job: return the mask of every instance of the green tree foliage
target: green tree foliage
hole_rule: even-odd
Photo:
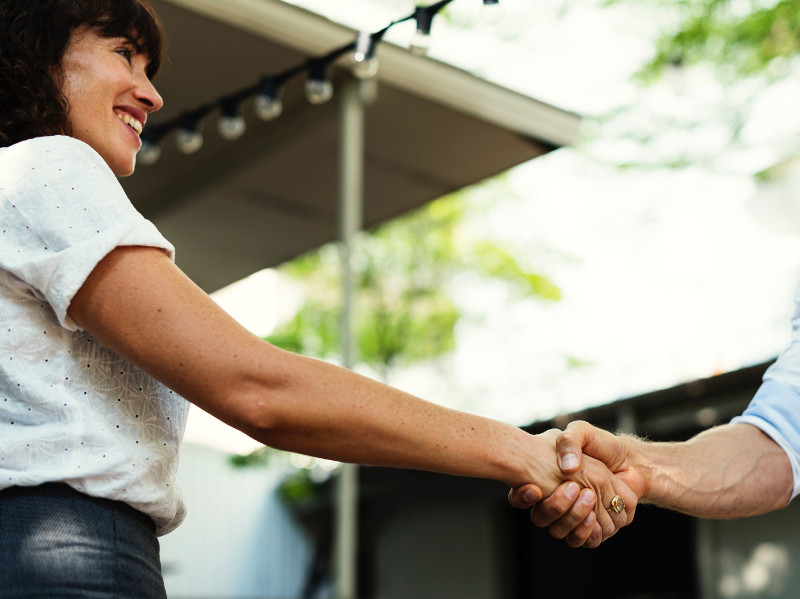
[[[553,301],[561,299],[559,287],[545,275],[532,271],[520,262],[513,252],[493,240],[477,235],[472,224],[488,211],[497,197],[509,194],[507,187],[501,178],[482,186],[484,191],[489,187],[489,197],[477,202],[472,200],[469,192],[459,192],[433,202],[361,235],[354,261],[356,270],[355,329],[358,358],[388,383],[392,368],[438,357],[454,349],[456,325],[463,315],[452,293],[454,277],[465,273],[508,285],[517,297]],[[316,357],[335,360],[340,356],[341,267],[337,245],[329,244],[285,264],[279,269],[303,288],[305,299],[293,317],[274,331],[266,340],[284,349]],[[297,501],[313,495],[315,488],[308,470],[301,469],[288,478],[281,491],[288,500]],[[265,446],[248,455],[231,457],[231,464],[236,467],[264,465],[275,458],[276,452]]]
[[[797,75],[800,65],[800,2],[795,0],[652,0],[646,4],[623,0],[608,0],[608,4],[621,8],[630,7],[638,16],[660,24],[653,52],[637,74],[638,81],[647,86],[660,82],[651,95],[646,88],[630,100],[590,119],[585,130],[588,142],[622,141],[618,155],[604,153],[597,158],[614,166],[644,168],[675,168],[698,167],[716,171],[742,170],[747,168],[745,160],[753,160],[758,151],[763,159],[776,163],[791,159],[800,151],[800,140],[790,129],[761,127],[770,94]],[[773,119],[780,119],[784,106],[774,106]],[[667,101],[663,92],[672,89],[673,102]],[[752,162],[752,172],[759,170],[766,164]]]
[[[560,289],[544,275],[529,270],[508,250],[490,239],[476,238],[468,222],[477,209],[460,194],[452,194],[361,235],[354,260],[356,273],[355,328],[358,358],[387,382],[393,367],[434,358],[454,350],[456,326],[462,314],[452,295],[453,276],[467,272],[510,284],[520,297],[532,297],[552,301],[560,299]],[[304,287],[306,301],[291,320],[278,328],[267,340],[283,348],[317,357],[334,359],[340,355],[341,344],[339,322],[341,287],[339,262],[336,247],[331,244],[282,266],[282,271]]]
[[[670,29],[660,38],[654,58],[643,70],[645,77],[660,74],[670,65],[681,64],[713,63],[722,71],[734,77],[761,75],[779,76],[787,74],[789,63],[800,51],[800,3],[796,0],[783,0],[778,2],[751,0],[684,0],[664,3],[664,9],[676,14],[677,27]]]

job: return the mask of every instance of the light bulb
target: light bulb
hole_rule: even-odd
[[[498,0],[484,0],[483,15],[483,19],[490,24],[495,25],[501,22],[504,15],[504,11],[502,6]]]
[[[196,130],[183,128],[184,129],[179,129],[176,135],[176,143],[180,151],[186,154],[192,154],[197,152],[203,145],[203,138],[200,132]]]
[[[308,77],[305,83],[305,93],[308,101],[314,105],[322,104],[330,100],[333,95],[333,86],[328,75],[328,63],[323,59],[314,59],[308,62]]]
[[[367,57],[364,53],[356,52],[353,56],[353,62],[352,71],[355,76],[360,79],[369,79],[374,77],[377,75],[379,68],[379,60],[375,57]]]
[[[413,35],[409,47],[410,51],[413,55],[421,57],[427,55],[431,42],[429,34],[418,29]]]
[[[159,144],[144,140],[140,149],[137,155],[137,160],[140,164],[149,165],[155,164],[160,159],[161,153],[161,148]]]
[[[434,13],[430,12],[426,7],[416,7],[414,18],[416,21],[416,30],[410,42],[410,52],[416,56],[425,56],[430,48],[430,35]]]
[[[305,84],[305,90],[306,96],[309,102],[316,105],[322,104],[330,100],[333,95],[333,86],[332,81],[308,78]]]
[[[223,114],[218,121],[218,130],[221,137],[228,141],[233,141],[240,138],[244,134],[246,127],[245,119],[239,114]]]
[[[360,32],[355,43],[355,49],[352,58],[353,63],[352,67],[352,71],[355,76],[360,79],[369,79],[373,77],[377,74],[379,67],[378,59],[374,56],[377,37],[374,38],[372,34],[365,32]]]
[[[278,81],[274,77],[266,76],[261,79],[259,86],[259,93],[255,100],[255,112],[259,119],[267,121],[272,120],[280,116],[283,110],[283,104],[281,98],[281,89]]]
[[[283,104],[281,99],[277,97],[272,97],[268,95],[261,94],[256,97],[254,106],[256,115],[261,119],[265,121],[273,120],[281,115],[283,108]]]
[[[670,60],[665,71],[665,79],[674,94],[680,96],[685,94],[687,86],[687,74],[682,60],[679,56]]]

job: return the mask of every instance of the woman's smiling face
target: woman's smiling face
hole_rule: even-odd
[[[62,92],[68,102],[68,114],[72,137],[85,142],[97,151],[117,176],[127,176],[133,172],[137,153],[141,146],[140,134],[148,115],[162,107],[163,101],[145,73],[149,60],[146,55],[136,53],[135,45],[127,38],[106,38],[89,28],[74,32],[61,62]]]

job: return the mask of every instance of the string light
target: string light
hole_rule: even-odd
[[[266,76],[261,79],[259,86],[259,92],[255,102],[255,111],[257,116],[262,120],[267,121],[274,120],[282,114],[283,108],[283,104],[280,95],[281,89],[274,77]]]
[[[416,22],[416,30],[410,42],[409,50],[416,56],[425,56],[429,50],[430,44],[430,35],[434,13],[427,7],[417,7],[415,11],[414,18]]]
[[[503,19],[503,9],[499,1],[500,0],[483,0],[483,18],[491,24],[496,25]]]
[[[176,143],[179,150],[185,154],[193,154],[200,150],[203,144],[203,138],[201,133],[197,130],[179,129],[176,135]]]
[[[360,79],[369,79],[375,77],[379,69],[379,63],[377,57],[374,57],[377,41],[370,32],[360,32],[355,44],[355,50],[352,57],[353,63],[352,71],[355,76]]]
[[[160,159],[162,151],[160,145],[160,141],[165,131],[157,127],[151,127],[144,131],[141,136],[142,145],[137,155],[137,160],[140,164],[149,165],[155,164]]]
[[[205,115],[206,109],[198,109],[198,110],[182,116],[180,127],[176,134],[176,145],[181,152],[187,154],[193,154],[200,150],[203,145],[203,138],[200,130],[200,119]]]
[[[147,142],[143,142],[141,147],[137,155],[137,161],[142,164],[147,165],[153,165],[160,159],[162,151],[160,145]]]
[[[238,102],[234,100],[225,100],[221,102],[222,113],[218,122],[218,131],[221,137],[228,141],[234,141],[240,138],[244,133],[246,129],[245,119],[241,114]]]
[[[311,60],[308,64],[308,78],[305,85],[305,92],[307,99],[310,103],[315,105],[324,104],[332,98],[333,94],[333,85],[328,76],[328,67],[327,63],[321,60]]]
[[[665,73],[665,79],[674,94],[678,96],[682,95],[686,92],[687,82],[687,75],[683,60],[681,56],[674,56],[669,61]]]
[[[420,56],[426,55],[430,45],[430,33],[433,20],[438,12],[453,0],[442,0],[428,6],[415,8],[414,13],[392,22],[381,30],[373,33],[360,32],[356,41],[336,49],[323,56],[309,59],[280,73],[263,76],[257,84],[212,103],[184,113],[169,121],[149,127],[141,134],[142,146],[137,157],[141,164],[154,164],[161,156],[160,142],[169,132],[176,131],[176,143],[181,152],[191,154],[199,151],[203,144],[203,139],[200,129],[201,121],[208,113],[217,108],[222,110],[217,128],[222,138],[233,141],[243,135],[246,127],[244,118],[241,113],[241,104],[248,98],[255,97],[254,110],[259,119],[266,121],[274,120],[282,114],[283,103],[281,98],[283,83],[306,71],[305,91],[308,101],[314,104],[323,104],[333,97],[333,85],[328,74],[330,66],[343,55],[351,53],[353,75],[360,79],[372,78],[377,74],[379,66],[375,53],[378,43],[382,42],[385,33],[394,26],[405,21],[416,20],[416,31],[410,43],[410,52]],[[488,19],[499,12],[499,0],[482,0]]]

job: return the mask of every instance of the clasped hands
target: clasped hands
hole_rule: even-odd
[[[571,547],[596,547],[632,521],[637,504],[646,491],[646,480],[640,468],[635,467],[631,455],[632,445],[623,438],[581,421],[572,422],[564,431],[553,429],[540,435],[540,439],[552,444],[556,454],[561,483],[547,482],[521,485],[509,491],[509,501],[512,506],[523,509],[531,508],[531,520],[538,527],[548,527],[552,537],[566,540]],[[624,508],[618,513],[611,507],[616,495],[624,502]],[[619,501],[615,502],[619,510]]]

